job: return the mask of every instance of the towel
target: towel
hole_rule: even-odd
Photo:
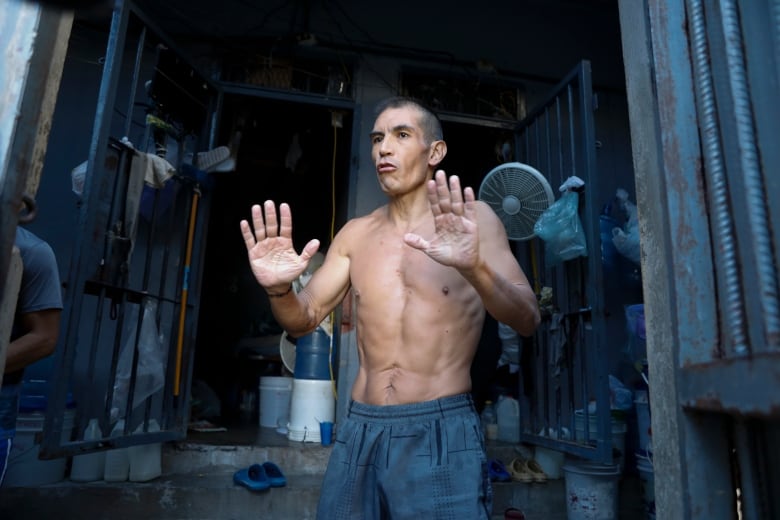
[[[126,196],[124,229],[126,238],[131,240],[130,253],[132,249],[136,231],[140,205],[144,184],[157,189],[163,188],[166,181],[172,177],[176,170],[167,160],[159,156],[135,150],[131,158],[128,186]]]

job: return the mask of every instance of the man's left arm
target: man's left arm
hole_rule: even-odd
[[[479,234],[479,261],[473,269],[460,272],[477,290],[488,312],[498,321],[510,326],[522,336],[532,336],[540,321],[540,314],[536,296],[526,276],[510,248],[504,227],[491,208],[481,201],[475,201]]]

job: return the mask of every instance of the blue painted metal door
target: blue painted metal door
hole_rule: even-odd
[[[776,491],[779,479],[780,413],[780,290],[777,265],[780,227],[780,146],[780,109],[775,99],[780,88],[780,2],[741,0],[631,1],[621,1],[620,10],[638,193],[645,281],[653,431],[656,509],[659,518],[777,518],[780,512]]]

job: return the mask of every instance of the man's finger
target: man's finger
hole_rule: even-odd
[[[248,251],[252,249],[256,243],[256,240],[253,234],[248,222],[245,220],[240,220],[240,227],[245,243],[246,247]]]
[[[251,209],[253,226],[254,230],[255,238],[257,242],[262,241],[265,237],[265,225],[263,219],[261,206],[254,204]]]
[[[430,243],[424,239],[420,235],[413,233],[406,233],[403,238],[405,243],[410,246],[414,248],[425,252],[430,245]]]
[[[269,200],[264,202],[265,224],[265,235],[268,237],[274,237],[278,236],[278,226],[276,210],[275,203]]]
[[[280,236],[290,238],[292,238],[292,220],[290,206],[286,203],[281,203],[279,209],[280,225],[279,230]]]
[[[437,197],[440,208],[443,213],[449,213],[451,210],[451,204],[450,191],[447,182],[446,176],[442,170],[438,170],[435,175]]]
[[[464,213],[463,200],[459,178],[456,174],[450,177],[450,192],[452,213],[458,216],[462,216]]]
[[[428,198],[432,213],[433,213],[434,217],[441,215],[441,209],[439,203],[437,192],[436,180],[430,179],[426,185]]]
[[[476,221],[476,210],[475,195],[472,187],[465,187],[464,192],[465,208],[464,215],[468,220],[472,221]]]

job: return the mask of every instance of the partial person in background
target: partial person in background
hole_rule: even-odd
[[[62,296],[58,266],[53,250],[47,243],[31,232],[20,226],[16,230],[15,246],[19,249],[23,267],[22,278],[18,296],[12,332],[6,354],[5,369],[0,396],[0,486],[5,476],[9,455],[15,433],[21,387],[25,367],[45,358],[54,352],[59,336],[62,306]]]
[[[319,246],[319,240],[309,240],[299,256],[293,247],[291,207],[269,201],[252,207],[252,223],[240,222],[252,272],[268,294],[275,320],[293,337],[309,334],[352,291],[354,295],[357,344],[360,365],[353,385],[345,419],[337,424],[337,436],[321,490],[318,519],[449,518],[490,519],[492,508],[492,491],[480,422],[471,394],[470,368],[481,333],[485,311],[525,336],[533,335],[540,319],[536,297],[511,250],[501,221],[485,203],[476,200],[472,188],[461,189],[459,178],[435,170],[448,151],[437,116],[419,103],[407,98],[392,98],[378,105],[370,140],[375,172],[389,202],[367,215],[350,220],[335,236],[322,265],[298,294],[291,285],[307,267]]]

